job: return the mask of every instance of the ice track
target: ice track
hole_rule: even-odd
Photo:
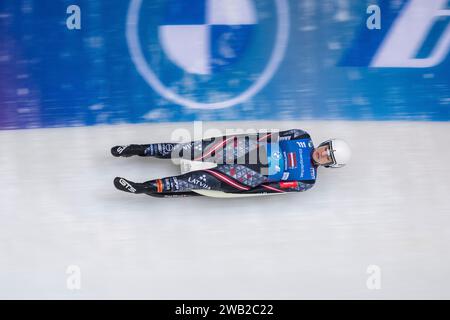
[[[442,122],[337,122],[306,121],[277,123],[263,122],[208,123],[204,128],[301,128],[309,131],[316,144],[330,136],[343,137],[353,146],[354,159],[348,167],[338,170],[320,169],[316,186],[309,192],[275,197],[220,200],[206,198],[162,199],[127,194],[115,190],[111,181],[118,175],[138,181],[179,173],[170,161],[138,158],[118,159],[109,155],[109,148],[116,144],[139,143],[166,141],[174,129],[182,127],[192,131],[192,123],[127,125],[8,131],[0,131],[0,174],[2,185],[0,192],[0,298],[69,298],[222,299],[385,298],[450,298],[450,216],[449,123]],[[66,269],[70,264],[81,268],[81,290],[68,290]],[[369,290],[366,285],[368,265],[381,267],[381,290]]]

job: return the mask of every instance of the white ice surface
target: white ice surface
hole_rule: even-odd
[[[140,158],[117,159],[109,155],[110,147],[117,144],[144,143],[166,141],[174,129],[182,127],[192,130],[191,124],[131,125],[52,129],[38,129],[0,132],[0,178],[0,298],[74,298],[223,299],[380,298],[450,298],[450,172],[449,123],[411,122],[264,122],[208,123],[207,127],[230,128],[301,128],[310,132],[316,144],[332,135],[347,139],[354,151],[353,161],[348,167],[338,170],[320,169],[317,185],[308,192],[276,197],[245,199],[214,199],[204,198],[160,199],[120,192],[114,189],[112,180],[117,175],[139,181],[179,173],[170,161]],[[81,290],[71,291],[66,288],[66,269],[70,264],[81,267]],[[366,286],[368,265],[378,265],[381,269],[381,290],[369,290]]]

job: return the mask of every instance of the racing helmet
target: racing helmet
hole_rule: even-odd
[[[335,168],[339,168],[345,166],[349,161],[351,157],[351,150],[348,144],[344,140],[338,139],[330,139],[321,143],[318,147],[328,146],[329,154],[330,158],[332,159],[332,163],[324,166],[326,167]]]

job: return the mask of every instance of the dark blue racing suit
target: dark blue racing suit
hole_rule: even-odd
[[[278,193],[306,191],[314,185],[317,175],[317,167],[312,160],[312,152],[314,148],[309,134],[303,130],[292,129],[287,131],[261,133],[250,135],[239,135],[218,137],[185,143],[160,143],[145,145],[143,156],[162,158],[166,159],[183,158],[191,160],[213,162],[218,165],[214,168],[188,172],[181,175],[152,180],[143,183],[142,185],[154,186],[151,192],[145,192],[152,196],[162,197],[189,196],[199,195],[192,190],[214,190],[229,193]]]

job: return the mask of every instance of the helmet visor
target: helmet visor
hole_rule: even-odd
[[[319,145],[319,148],[325,146],[327,147],[326,152],[327,150],[327,154],[331,160],[329,163],[325,164],[324,165],[324,166],[329,167],[336,167],[338,166],[334,155],[333,150],[332,142],[331,140],[327,140]]]

